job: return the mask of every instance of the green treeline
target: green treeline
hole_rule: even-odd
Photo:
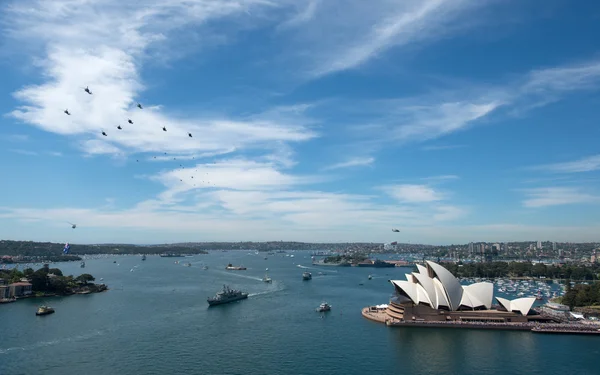
[[[570,308],[577,307],[600,305],[600,282],[596,282],[590,285],[580,284],[571,287],[569,283],[567,283],[567,288],[565,293],[562,298],[562,303],[569,306]]]
[[[82,254],[142,254],[180,253],[185,254],[206,254],[207,252],[201,249],[182,246],[168,245],[163,245],[141,246],[125,244],[95,245],[71,244],[69,253],[73,255]],[[24,241],[14,241],[2,240],[0,243],[0,255],[19,256],[29,256],[42,257],[49,261],[57,261],[74,260],[65,258],[69,256],[63,255],[64,243],[59,243]]]
[[[325,263],[359,263],[369,258],[366,255],[362,254],[353,254],[351,255],[336,255],[327,257],[323,259],[324,264]]]
[[[71,294],[80,289],[85,288],[92,291],[97,291],[103,287],[92,283],[95,279],[92,275],[85,273],[76,277],[70,275],[65,277],[59,268],[51,268],[47,265],[35,271],[30,268],[20,271],[16,269],[8,270],[0,270],[0,277],[9,283],[19,282],[23,277],[31,281],[33,294],[42,294],[51,293],[64,295],[65,294]]]
[[[534,264],[530,262],[491,262],[487,263],[446,263],[442,265],[457,277],[480,277],[484,278],[507,277],[539,277],[581,280],[596,280],[600,271],[600,266],[596,265],[590,267],[586,266],[570,265],[557,266],[538,263]]]

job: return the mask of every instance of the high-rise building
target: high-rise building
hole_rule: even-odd
[[[473,255],[474,251],[474,249],[473,242],[470,242],[469,245],[468,250],[469,248],[469,254]]]
[[[537,249],[542,249],[542,243],[539,239],[537,242]]]

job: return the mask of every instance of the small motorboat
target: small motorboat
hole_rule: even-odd
[[[311,280],[312,278],[312,274],[309,272],[304,272],[302,276],[303,280]]]
[[[326,302],[322,302],[316,310],[318,312],[326,312],[331,310],[331,306]]]
[[[55,311],[52,307],[46,306],[40,306],[37,311],[36,314],[38,316],[46,315],[54,313]]]
[[[206,266],[203,266],[203,270],[208,270],[208,266],[204,265]]]
[[[368,279],[371,280],[372,279],[372,275],[368,275]]]

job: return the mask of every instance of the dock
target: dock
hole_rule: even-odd
[[[556,334],[571,334],[600,335],[600,325],[584,324],[575,323],[571,324],[537,323],[533,322],[523,323],[502,323],[480,322],[446,321],[407,321],[394,318],[387,314],[387,309],[378,308],[377,306],[369,306],[362,309],[361,313],[364,318],[379,323],[384,324],[389,327],[440,328],[459,328],[497,330],[528,331],[533,333]]]

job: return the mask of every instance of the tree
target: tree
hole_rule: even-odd
[[[59,276],[63,276],[63,274],[61,270],[57,268],[51,268],[53,269],[49,269],[48,272],[49,274],[53,274]]]
[[[95,279],[92,275],[88,274],[83,274],[79,276],[75,279],[75,280],[84,284],[88,284],[90,282],[95,280]]]

